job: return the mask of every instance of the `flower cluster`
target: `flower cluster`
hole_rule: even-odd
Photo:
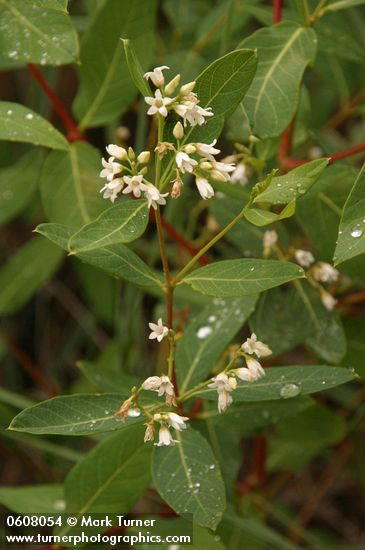
[[[180,196],[183,186],[182,175],[187,174],[194,176],[197,189],[204,200],[209,199],[214,196],[214,190],[210,181],[230,182],[241,181],[244,176],[244,165],[237,167],[228,158],[218,162],[215,157],[221,152],[215,146],[216,140],[209,144],[203,143],[188,143],[183,131],[188,124],[192,127],[205,124],[207,118],[214,116],[211,107],[203,108],[199,103],[198,97],[194,90],[196,83],[191,82],[180,87],[179,91],[175,94],[180,82],[180,75],[175,76],[166,86],[163,72],[168,66],[162,66],[144,74],[145,78],[151,81],[156,88],[153,96],[144,98],[149,107],[147,114],[160,116],[159,125],[171,112],[175,116],[181,117],[182,121],[176,122],[172,132],[176,143],[165,141],[161,137],[155,149],[159,162],[169,151],[173,156],[172,178],[171,185],[171,197],[176,199]],[[119,193],[130,194],[137,198],[143,197],[147,199],[149,207],[156,209],[161,205],[165,205],[168,193],[161,193],[167,182],[156,181],[154,185],[146,178],[148,170],[147,165],[150,159],[149,151],[144,151],[137,156],[132,148],[127,149],[111,143],[106,149],[109,156],[107,160],[102,158],[103,168],[100,173],[101,178],[106,178],[106,183],[101,190],[104,198],[109,199],[114,203]]]
[[[208,387],[216,390],[218,394],[218,410],[221,414],[230,406],[233,400],[231,393],[236,389],[237,385],[236,377],[245,382],[253,382],[265,376],[265,372],[259,361],[251,356],[254,355],[259,358],[268,356],[272,353],[268,346],[262,342],[258,340],[256,334],[253,333],[242,345],[239,354],[245,358],[246,366],[221,372],[215,377],[212,380]]]
[[[190,419],[187,417],[181,416],[176,413],[171,412],[155,413],[153,419],[146,424],[146,429],[144,439],[145,442],[152,441],[154,440],[155,422],[160,423],[159,434],[159,442],[154,444],[157,446],[171,446],[179,442],[173,439],[170,429],[172,426],[177,432],[187,428],[185,422]]]
[[[121,191],[124,194],[132,194],[135,198],[139,198],[143,195],[147,199],[149,208],[152,206],[155,210],[158,205],[162,205],[166,204],[165,198],[169,193],[162,194],[154,185],[144,178],[147,168],[140,165],[148,164],[150,157],[149,151],[143,151],[136,157],[132,148],[126,149],[114,144],[109,144],[106,149],[109,156],[108,160],[102,159],[103,168],[100,173],[100,177],[107,179],[106,183],[101,190],[104,198],[110,199],[113,203]]]

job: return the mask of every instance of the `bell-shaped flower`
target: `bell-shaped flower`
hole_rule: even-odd
[[[167,66],[160,66],[155,68],[154,67],[153,71],[147,72],[143,75],[146,80],[151,80],[152,82],[156,87],[160,87],[164,85],[165,80],[164,79],[163,70],[168,69],[170,68]]]
[[[199,192],[202,198],[205,200],[212,198],[214,195],[214,190],[213,188],[206,178],[200,177],[196,177],[196,184]]]
[[[258,358],[268,356],[272,354],[272,352],[268,346],[257,339],[256,333],[252,333],[251,337],[247,338],[247,340],[243,343],[241,347],[244,352],[251,355],[256,354]]]

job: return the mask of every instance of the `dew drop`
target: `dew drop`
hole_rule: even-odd
[[[28,120],[30,120],[34,118],[34,115],[31,113],[29,113],[24,117]]]
[[[61,499],[57,500],[56,499],[53,503],[53,507],[57,510],[61,510],[59,511],[65,510],[66,506],[66,504],[65,500]]]
[[[358,238],[362,236],[363,232],[361,229],[355,229],[351,231],[351,236],[354,238]]]
[[[13,112],[10,108],[7,112],[8,115],[11,115]]]
[[[134,408],[130,409],[129,408],[128,415],[129,417],[134,418],[139,417],[141,415],[141,411],[138,409],[136,408],[132,409]]]
[[[212,322],[216,321],[217,317],[214,315],[212,315],[208,317],[208,322],[212,323]]]
[[[288,383],[288,384],[283,385],[280,390],[280,397],[285,398],[283,399],[291,398],[295,397],[300,394],[301,390],[301,388],[296,384],[292,383]]]
[[[208,337],[213,331],[213,330],[211,327],[207,326],[203,326],[198,329],[196,336],[200,339],[204,339]]]

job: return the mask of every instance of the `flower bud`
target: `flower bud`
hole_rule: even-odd
[[[192,92],[196,84],[195,80],[191,82],[184,85],[180,88],[180,94],[185,95],[186,95]]]
[[[227,182],[228,180],[226,176],[222,173],[217,170],[213,169],[210,173],[211,176],[214,180],[222,182]]]
[[[196,152],[196,147],[192,144],[188,144],[184,147],[184,151],[188,154],[192,154]]]
[[[204,161],[200,163],[199,166],[202,170],[210,171],[212,168],[212,164],[208,161]]]
[[[127,152],[124,148],[114,144],[109,144],[106,148],[107,151],[110,156],[114,157],[119,160],[125,160],[127,157]]]
[[[149,162],[150,158],[150,152],[148,151],[144,151],[140,153],[137,158],[138,162],[143,163],[141,164],[146,164]]]
[[[176,199],[180,197],[183,184],[182,180],[178,178],[174,181],[170,195],[173,199]]]
[[[128,150],[128,156],[130,160],[135,160],[136,156],[134,151],[132,147],[129,147]]]
[[[175,139],[179,140],[183,138],[184,136],[184,130],[182,125],[181,122],[178,121],[175,125],[173,130],[173,134],[175,138]]]
[[[174,93],[175,90],[178,86],[180,82],[180,74],[178,74],[166,85],[165,90],[164,89],[166,95],[168,96]]]

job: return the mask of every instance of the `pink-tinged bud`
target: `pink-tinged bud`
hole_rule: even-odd
[[[172,189],[170,195],[173,199],[176,199],[180,197],[183,184],[182,180],[180,179],[176,179],[173,184]]]

